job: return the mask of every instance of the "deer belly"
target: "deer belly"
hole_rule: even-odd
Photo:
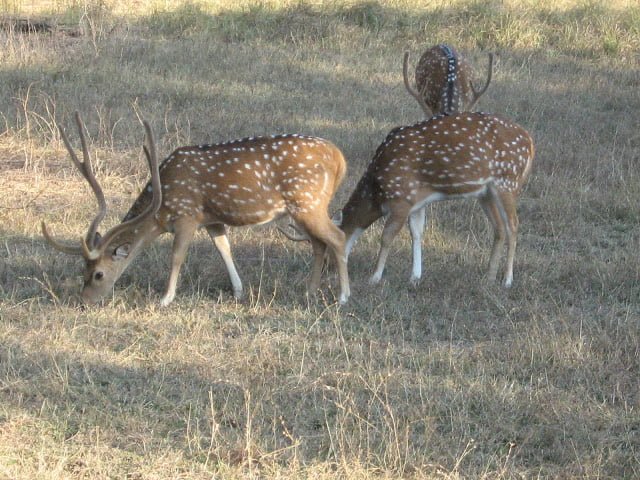
[[[205,223],[223,223],[230,226],[258,225],[270,222],[285,213],[285,202],[281,199],[275,199],[271,197],[266,198],[262,197],[253,199],[241,198],[232,198],[227,202],[222,204],[213,200],[208,201],[205,210]]]
[[[410,211],[411,213],[419,210],[429,204],[435,202],[460,198],[477,197],[484,195],[487,190],[487,184],[492,180],[490,179],[474,184],[465,184],[455,188],[450,187],[445,190],[439,191],[430,191],[425,195],[421,196],[417,195],[413,202],[413,205]]]

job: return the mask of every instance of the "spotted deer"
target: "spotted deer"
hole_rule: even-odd
[[[407,90],[419,103],[427,118],[437,114],[448,114],[460,111],[470,111],[487,89],[491,81],[493,64],[493,54],[489,53],[489,64],[486,82],[482,89],[476,90],[472,82],[473,71],[469,63],[450,46],[443,44],[428,48],[420,58],[415,73],[416,88],[411,86],[408,77],[408,68],[409,52],[404,52],[403,71],[404,83]]]
[[[489,114],[468,112],[434,117],[426,121],[392,130],[380,146],[342,211],[340,226],[346,235],[346,250],[347,258],[355,242],[365,229],[382,216],[386,216],[377,263],[369,282],[374,285],[381,280],[392,241],[407,219],[412,241],[413,262],[410,281],[416,285],[421,277],[421,244],[425,221],[426,206],[432,202],[469,197],[477,197],[494,230],[494,239],[489,264],[488,278],[495,282],[500,257],[506,238],[508,246],[504,285],[509,288],[512,284],[517,231],[519,223],[516,208],[518,197],[530,173],[535,149],[530,135],[521,127],[500,117]]]
[[[77,112],[75,118],[80,135],[84,161],[79,160],[63,129],[59,128],[61,136],[74,164],[89,183],[97,199],[99,211],[79,245],[69,245],[55,241],[42,221],[42,231],[46,240],[59,251],[84,257],[86,265],[81,299],[87,303],[95,303],[111,291],[114,284],[133,259],[155,238],[166,232],[174,233],[170,272],[166,291],[161,300],[162,307],[170,304],[174,298],[180,269],[196,230],[200,227],[205,228],[225,263],[235,296],[241,297],[243,288],[233,260],[225,227],[264,224],[288,213],[295,223],[311,240],[315,256],[308,288],[314,292],[319,286],[326,247],[333,253],[338,266],[340,285],[340,302],[345,304],[350,294],[343,232],[333,224],[327,212],[328,205],[346,172],[346,163],[342,153],[335,145],[321,138],[292,134],[246,138],[217,144],[179,147],[158,166],[155,144],[149,124],[144,122],[148,147],[144,147],[152,177],[120,224],[101,236],[96,230],[106,214],[106,203],[102,190],[93,173],[82,121]]]

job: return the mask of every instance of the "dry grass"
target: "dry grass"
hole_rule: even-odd
[[[256,1],[224,2],[10,1],[0,1],[6,13],[43,18],[55,25],[53,34],[26,34],[0,29],[0,447],[1,479],[152,478],[636,478],[640,476],[640,207],[640,135],[640,10],[635,1],[357,2]],[[402,87],[400,54],[408,46],[416,59],[422,48],[443,40],[459,46],[482,73],[487,49],[499,54],[494,80],[480,107],[514,118],[533,133],[538,150],[534,174],[520,204],[521,227],[514,286],[510,291],[483,282],[491,233],[477,204],[460,202],[433,206],[425,242],[424,279],[418,288],[409,288],[410,252],[407,232],[397,239],[382,287],[366,286],[380,233],[376,227],[359,241],[350,260],[353,298],[345,308],[334,305],[335,274],[319,298],[307,300],[303,289],[311,258],[309,246],[288,243],[268,228],[235,230],[230,239],[249,295],[239,304],[232,299],[224,269],[204,235],[192,246],[174,306],[164,310],[156,306],[166,278],[168,243],[160,240],[123,275],[112,298],[102,308],[78,309],[80,262],[49,249],[38,232],[39,220],[46,219],[63,239],[79,238],[95,210],[88,189],[70,163],[55,131],[55,120],[70,126],[71,111],[82,110],[111,212],[105,223],[112,225],[126,211],[146,177],[138,116],[149,118],[164,154],[179,145],[285,131],[317,134],[333,140],[346,153],[350,172],[336,199],[336,208],[343,204],[373,152],[390,128],[420,119],[420,111]]]

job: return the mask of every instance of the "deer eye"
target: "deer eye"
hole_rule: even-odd
[[[102,280],[104,276],[104,273],[101,271],[99,271],[94,274],[94,279],[100,281],[98,280]]]

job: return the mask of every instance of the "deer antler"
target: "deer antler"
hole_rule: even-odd
[[[66,253],[72,255],[83,255],[83,250],[81,246],[66,245],[57,241],[53,238],[49,232],[47,226],[43,220],[41,223],[41,228],[43,235],[48,243],[61,252]]]
[[[472,110],[471,109],[479,99],[486,91],[491,81],[492,77],[492,72],[494,56],[493,53],[489,53],[489,62],[487,79],[485,84],[481,90],[477,91],[471,82],[471,86],[473,93],[473,99],[471,103],[468,108],[468,110]]]
[[[100,253],[111,241],[122,233],[135,227],[157,213],[162,203],[162,197],[161,186],[157,156],[154,137],[149,123],[145,120],[143,120],[148,146],[143,146],[143,150],[146,156],[151,175],[152,200],[148,207],[139,215],[114,227],[105,234],[100,241],[100,245],[96,248]]]
[[[90,157],[84,132],[84,125],[77,110],[74,115],[76,123],[78,127],[83,153],[83,161],[79,160],[63,128],[58,124],[59,132],[72,161],[77,168],[90,185],[97,199],[99,210],[91,223],[86,235],[81,241],[81,246],[75,246],[65,245],[54,240],[50,234],[44,222],[42,222],[42,231],[45,238],[53,247],[65,253],[76,255],[82,255],[89,259],[97,258],[93,249],[95,248],[97,228],[106,215],[106,201],[101,188],[96,179],[91,166]]]
[[[91,223],[85,238],[89,247],[93,248],[95,245],[95,240],[97,229],[99,225],[106,215],[106,201],[102,190],[95,177],[92,169],[90,157],[84,132],[85,128],[79,113],[77,110],[74,114],[75,120],[78,127],[83,155],[83,162],[80,162],[64,130],[59,126],[60,134],[73,162],[88,182],[90,185],[96,197],[99,207],[99,211]]]
[[[434,116],[429,108],[420,94],[410,85],[408,77],[408,67],[409,51],[406,51],[404,55],[403,66],[403,71],[404,83],[407,90],[418,102],[421,107],[427,116],[428,117]]]

